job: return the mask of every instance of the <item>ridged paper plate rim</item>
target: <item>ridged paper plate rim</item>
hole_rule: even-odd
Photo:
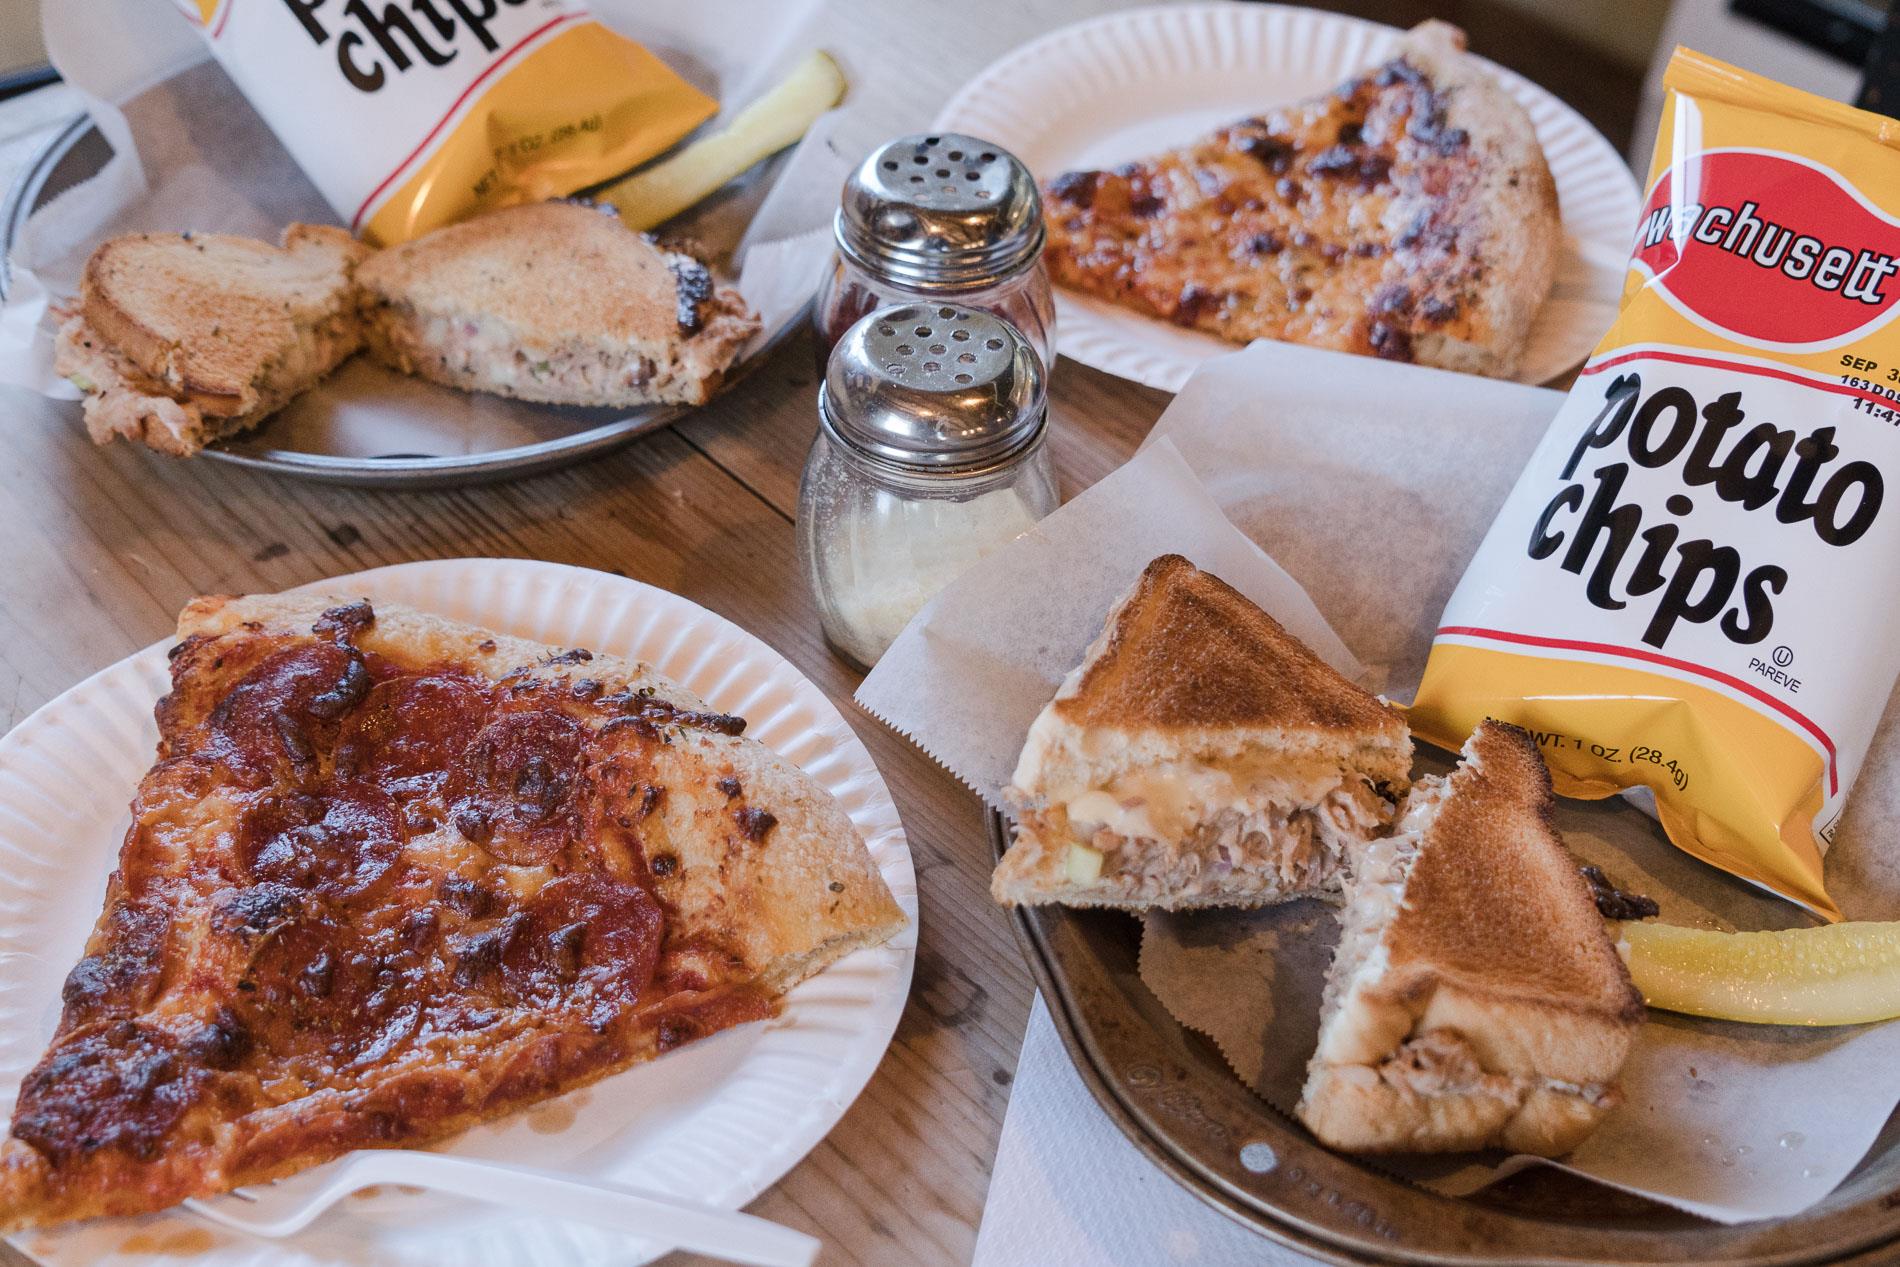
[[[1127,101],[1133,92],[1164,103],[1158,110],[1198,109],[1210,103],[1195,96],[1214,74],[1258,75],[1257,110],[1328,88],[1389,56],[1405,32],[1363,19],[1282,5],[1209,3],[1128,10],[1061,28],[1004,55],[964,86],[941,111],[932,127],[992,140],[1020,156],[1040,180],[1076,165],[1072,153],[1044,151],[1056,125],[1117,114],[1094,108]],[[1552,293],[1537,316],[1517,380],[1546,383],[1580,365],[1613,321],[1641,198],[1636,179],[1613,145],[1570,106],[1517,73],[1480,58],[1499,83],[1529,113],[1557,185],[1565,237]],[[1197,366],[1236,345],[1058,288],[1058,340],[1061,354],[1103,371],[1170,392],[1179,391]],[[1189,124],[1175,141],[1190,141],[1204,129]]]
[[[867,1083],[893,1036],[908,990],[915,952],[917,907],[914,871],[895,807],[870,755],[823,692],[763,641],[687,599],[620,576],[538,561],[467,559],[401,564],[311,584],[306,590],[408,605],[510,634],[644,660],[720,708],[748,718],[748,734],[798,763],[839,800],[913,924],[890,945],[857,952],[792,991],[780,1019],[723,1033],[499,1124],[477,1128],[447,1145],[449,1151],[541,1164],[737,1209],[778,1179],[827,1134]],[[58,989],[94,920],[127,823],[129,801],[155,750],[153,706],[168,687],[166,643],[156,644],[101,671],[54,699],[0,739],[0,1105],[11,1106],[22,1074],[38,1059],[57,1017]],[[14,1245],[46,1264],[140,1264],[190,1258],[221,1267],[358,1263],[513,1267],[648,1262],[667,1248],[614,1233],[425,1196],[385,1195],[349,1201],[291,1241],[260,1241],[220,1230],[182,1210],[17,1235]]]

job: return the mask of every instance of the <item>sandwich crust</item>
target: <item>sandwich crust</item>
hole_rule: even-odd
[[[607,211],[567,201],[505,207],[379,252],[357,275],[370,353],[392,368],[466,390],[486,391],[544,403],[603,406],[706,402],[760,324],[734,288],[714,285],[706,267],[688,255],[662,249]]]
[[[1530,736],[1520,728],[1488,720],[1478,728],[1465,750],[1465,765],[1452,776],[1452,790],[1424,837],[1406,889],[1406,905],[1387,933],[1386,943],[1392,964],[1429,966],[1440,987],[1474,998],[1509,998],[1597,1017],[1617,1027],[1640,1022],[1647,1013],[1571,855],[1554,826],[1554,797],[1548,771]],[[1449,918],[1450,912],[1465,912],[1477,918]],[[1530,1056],[1548,1071],[1542,1060],[1554,1052]],[[1528,1071],[1527,1064],[1506,1071]]]
[[[1619,1098],[1613,1083],[1646,1012],[1574,861],[1553,828],[1550,776],[1527,733],[1487,720],[1465,747],[1465,761],[1444,785],[1421,783],[1412,797],[1431,798],[1395,911],[1359,959],[1335,963],[1335,1004],[1325,1017],[1299,1115],[1323,1142],[1348,1151],[1463,1151],[1494,1146],[1554,1157],[1575,1148]],[[1387,900],[1372,876],[1348,883],[1347,934],[1363,904]]]

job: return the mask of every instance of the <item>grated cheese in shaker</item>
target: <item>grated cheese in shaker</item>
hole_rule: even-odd
[[[861,668],[874,664],[923,605],[965,569],[1027,530],[1057,506],[1057,489],[1046,448],[1046,405],[1041,362],[1023,335],[998,316],[951,304],[914,304],[882,309],[854,323],[833,349],[819,398],[820,425],[801,484],[798,530],[801,557],[830,645]]]

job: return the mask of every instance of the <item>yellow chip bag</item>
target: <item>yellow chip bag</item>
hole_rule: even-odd
[[[1563,795],[1593,799],[1638,786],[1652,788],[1664,830],[1686,852],[1835,919],[1839,914],[1823,883],[1822,860],[1900,668],[1900,637],[1887,625],[1900,575],[1900,508],[1885,510],[1885,477],[1900,457],[1900,123],[1783,86],[1682,49],[1664,79],[1669,90],[1618,319],[1584,368],[1479,549],[1443,615],[1411,719],[1421,737],[1455,750],[1485,716],[1531,730]]]
[[[687,83],[647,50],[604,26],[573,0],[174,0],[201,29],[213,54],[351,230],[376,245],[398,243],[482,209],[561,196],[622,174],[672,145],[717,111],[717,103]]]

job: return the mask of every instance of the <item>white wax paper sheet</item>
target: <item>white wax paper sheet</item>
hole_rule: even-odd
[[[1415,690],[1443,604],[1561,398],[1553,391],[1263,342],[1205,365],[1174,400],[1137,458],[955,582],[910,625],[861,688],[858,698],[997,805],[1030,722],[1098,632],[1107,609],[1153,555],[1174,548],[1234,584],[1349,675],[1402,701]],[[1900,1099],[1900,1025],[1815,1030],[1726,1024],[1653,1013],[1622,1076],[1626,1102],[1565,1164],[1575,1171],[1724,1222],[1793,1214],[1824,1198],[1861,1160]],[[1319,980],[1336,934],[1330,910],[1305,901],[1274,910],[1149,916],[1140,961],[1144,981],[1183,1023],[1210,1034],[1242,1078],[1279,1107],[1291,1108],[1316,1034]],[[1678,852],[1639,808],[1615,801],[1560,803],[1558,823],[1571,847],[1628,888],[1654,896],[1671,923],[1743,930],[1808,923],[1804,913]],[[1829,886],[1854,919],[1900,917],[1900,890],[1883,830],[1900,812],[1900,757],[1890,708],[1829,861]],[[1392,1166],[1446,1193],[1472,1191],[1523,1163],[1492,1157],[1425,1160]],[[1422,748],[1421,765],[1442,771],[1449,761]]]
[[[1029,725],[1099,630],[1110,607],[1158,554],[1177,553],[1219,576],[1260,605],[1340,671],[1356,676],[1359,666],[1293,580],[1224,518],[1170,442],[1149,445],[1140,455],[946,587],[924,607],[860,686],[857,702],[907,735],[998,809]]]
[[[5,304],[0,307],[0,380],[66,399],[80,393],[53,372],[54,305],[75,295],[86,258],[102,239],[131,231],[231,232],[276,241],[290,222],[336,223],[336,216],[223,71],[208,59],[196,31],[163,0],[99,0],[80,6],[48,1],[42,10],[50,55],[67,80],[87,98],[89,114],[115,153],[98,175],[58,195],[29,218],[11,248]],[[399,375],[359,357],[268,422],[248,445],[354,457],[469,454],[532,444],[619,419],[627,410],[559,408],[458,392]],[[853,156],[828,143],[848,105],[821,120],[793,152],[764,164],[667,227],[737,284],[764,324],[747,358],[803,313],[829,256],[827,217]],[[691,5],[650,5],[604,0],[593,7],[600,19],[646,44],[685,77],[721,100],[721,119],[747,104],[816,44],[810,25],[819,0],[758,7],[741,0],[701,0]]]

